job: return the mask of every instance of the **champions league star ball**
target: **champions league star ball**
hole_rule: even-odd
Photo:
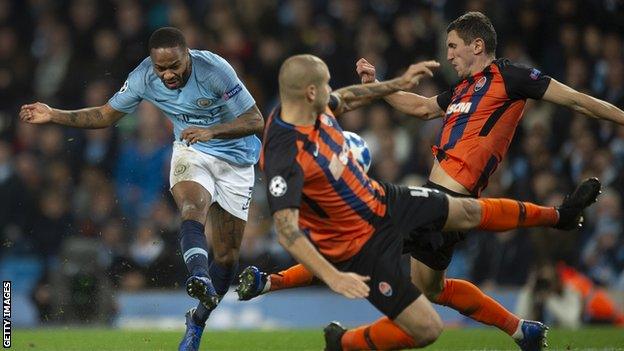
[[[361,138],[358,134],[351,132],[347,131],[343,131],[343,135],[354,157],[364,170],[366,173],[369,170],[372,160],[371,154],[368,145],[365,140]]]

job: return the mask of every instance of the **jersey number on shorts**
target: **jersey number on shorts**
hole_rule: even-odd
[[[410,195],[414,197],[423,197],[427,198],[431,192],[438,192],[438,190],[421,187],[411,186],[409,186],[410,191]]]

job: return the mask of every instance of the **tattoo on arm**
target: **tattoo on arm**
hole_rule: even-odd
[[[298,210],[294,209],[287,209],[278,211],[274,215],[274,219],[277,232],[280,237],[283,238],[284,244],[287,248],[293,245],[298,238],[303,236],[303,234],[299,228],[298,223]]]
[[[393,79],[388,81],[356,85],[350,86],[336,90],[333,94],[337,97],[339,102],[337,107],[334,112],[336,114],[341,114],[352,110],[364,105],[368,104],[373,100],[393,93],[400,90],[400,87],[398,79]]]
[[[68,111],[68,119],[71,124],[71,126],[87,128],[96,128],[101,127],[104,119],[103,115],[99,109],[82,109],[84,110]]]

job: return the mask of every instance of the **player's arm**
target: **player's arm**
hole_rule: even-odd
[[[370,290],[366,282],[369,278],[358,275],[354,273],[347,273],[339,271],[320,254],[299,228],[298,224],[299,210],[294,208],[287,208],[275,212],[273,216],[279,242],[296,260],[302,264],[317,277],[324,281],[332,290],[349,298],[363,298],[367,297]]]
[[[36,103],[23,105],[20,110],[19,115],[21,120],[26,122],[35,124],[52,123],[78,128],[91,129],[96,129],[108,127],[112,125],[125,115],[125,113],[114,109],[108,103],[104,105],[96,107],[91,107],[78,110],[62,110],[53,108],[37,101]]]
[[[235,139],[262,132],[264,125],[264,120],[262,114],[255,104],[252,107],[230,122],[224,123],[216,124],[207,128],[195,127],[190,127],[181,132],[181,139],[186,140],[189,145],[201,141],[207,141],[213,139]]]
[[[437,96],[428,98],[417,94],[401,91],[399,91],[392,94],[385,96],[384,100],[397,110],[408,115],[414,116],[420,119],[426,120],[438,118],[444,115],[445,105],[443,109],[439,104]],[[376,82],[375,73],[376,75],[375,67],[362,57],[361,59],[356,62],[356,71],[360,77],[363,83]]]
[[[419,83],[420,79],[426,76],[433,76],[432,69],[439,67],[439,63],[435,61],[425,61],[410,66],[402,76],[387,81],[348,86],[337,90],[332,93],[332,99],[335,101],[334,106],[330,106],[336,116],[368,104],[375,99],[386,96],[401,90],[407,90],[411,89]]]
[[[553,79],[552,78],[542,98],[543,100],[567,107],[593,118],[609,120],[619,124],[624,125],[624,112],[612,104],[577,91],[574,89]]]
[[[400,91],[384,97],[384,100],[390,104],[395,109],[405,114],[410,115],[423,120],[428,120],[442,117],[444,116],[444,112],[438,103],[437,96],[428,98],[414,93]]]

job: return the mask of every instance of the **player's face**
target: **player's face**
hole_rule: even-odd
[[[178,89],[184,86],[190,74],[190,57],[187,48],[174,47],[172,48],[163,48],[151,49],[150,56],[152,60],[154,71],[168,89]]]
[[[472,43],[466,44],[459,36],[454,29],[447,34],[447,59],[457,72],[460,78],[467,78],[471,73],[471,67],[475,59],[475,55],[473,51]]]

